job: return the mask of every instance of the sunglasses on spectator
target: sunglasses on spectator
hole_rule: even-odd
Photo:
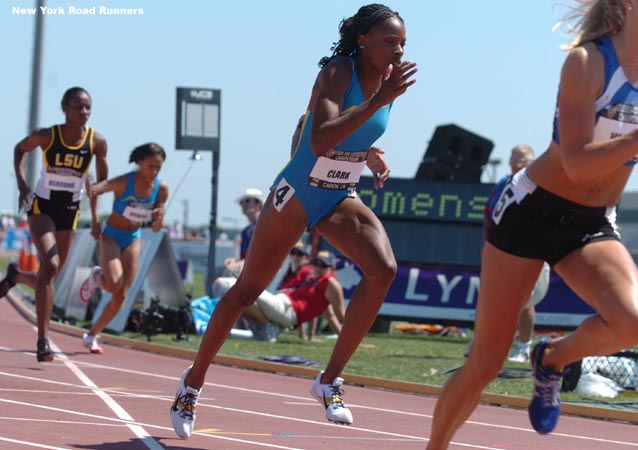
[[[330,267],[322,261],[314,260],[311,263],[311,265],[319,268],[324,269]]]
[[[239,205],[243,205],[246,204],[250,202],[251,203],[261,203],[260,200],[250,197],[252,198],[248,198],[242,199],[239,203],[241,204]]]
[[[304,256],[305,254],[305,253],[297,249],[293,249],[292,251],[291,249],[290,255],[295,256]]]

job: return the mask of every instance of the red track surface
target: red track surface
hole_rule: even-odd
[[[53,363],[37,363],[34,354],[36,335],[33,325],[18,313],[5,298],[0,303],[0,449],[20,450],[29,448],[114,450],[179,449],[322,449],[364,450],[425,449],[435,398],[346,385],[344,398],[353,411],[355,423],[348,428],[325,422],[323,408],[309,396],[308,391],[312,381],[308,379],[215,365],[209,372],[201,399],[196,431],[188,440],[179,439],[172,431],[168,413],[179,377],[188,361],[173,357],[106,345],[104,355],[91,355],[81,346],[79,337],[53,332],[50,339],[57,356]],[[563,416],[555,434],[540,437],[530,428],[526,410],[481,405],[456,435],[450,449],[540,449],[609,450],[638,448],[635,425]]]

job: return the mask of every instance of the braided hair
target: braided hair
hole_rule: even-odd
[[[371,4],[361,7],[355,15],[341,21],[339,26],[340,40],[331,46],[332,56],[321,58],[318,64],[321,69],[337,56],[341,55],[346,56],[356,56],[359,52],[358,36],[366,33],[372,28],[390,18],[395,17],[404,22],[398,12],[392,10],[386,6],[381,4]]]

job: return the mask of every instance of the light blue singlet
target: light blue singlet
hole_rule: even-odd
[[[155,179],[153,189],[149,197],[143,199],[137,196],[135,192],[135,184],[134,180],[135,172],[129,172],[127,175],[127,185],[124,193],[114,199],[113,210],[133,223],[139,223],[140,227],[131,231],[118,229],[111,226],[106,223],[102,232],[103,235],[111,237],[116,240],[121,249],[124,249],[141,236],[141,227],[142,223],[152,220],[152,212],[157,200],[160,182],[158,178]]]
[[[273,205],[280,212],[289,199],[294,195],[302,204],[306,213],[308,226],[315,226],[330,210],[347,197],[356,195],[355,189],[365,165],[368,151],[374,143],[386,130],[391,106],[390,104],[378,109],[371,118],[340,143],[325,157],[318,158],[311,149],[310,140],[312,112],[308,110],[303,120],[300,139],[292,158],[276,178],[271,188],[274,192]],[[365,101],[361,88],[353,59],[348,57],[352,67],[352,79],[345,94],[341,114],[345,114]]]

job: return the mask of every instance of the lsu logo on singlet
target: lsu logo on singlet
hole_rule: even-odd
[[[36,195],[45,199],[51,199],[51,192],[58,191],[70,193],[73,201],[79,201],[85,178],[91,163],[93,155],[93,144],[94,128],[86,128],[80,143],[74,147],[65,143],[60,125],[51,127],[52,138],[49,145],[43,149],[43,164],[40,179],[36,188]]]
[[[62,135],[60,126],[58,125],[51,128],[52,132],[52,140],[50,145],[43,151],[44,155],[44,162],[48,173],[53,173],[68,176],[83,177],[88,169],[92,160],[93,152],[92,146],[94,130],[91,127],[86,130],[80,144],[76,146],[71,146],[65,143]]]
[[[86,159],[90,159],[91,156],[89,152],[85,152],[86,156],[82,154],[69,154],[69,153],[62,155],[58,153],[55,156],[53,167],[58,168],[65,168],[79,170],[86,165],[85,163]]]

